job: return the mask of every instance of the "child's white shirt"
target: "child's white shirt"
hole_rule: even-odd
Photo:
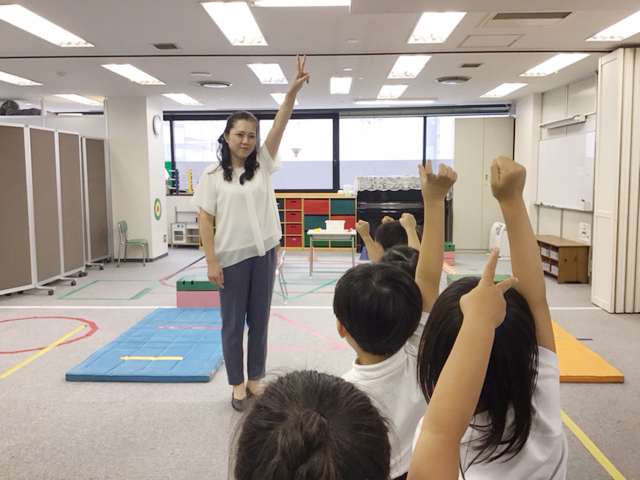
[[[538,347],[539,355],[539,369],[533,398],[534,414],[529,437],[522,450],[514,457],[506,461],[475,464],[466,469],[478,451],[470,449],[479,436],[479,432],[470,426],[464,434],[460,447],[460,456],[466,480],[524,479],[531,480],[564,480],[566,476],[566,467],[568,451],[567,440],[563,429],[560,405],[560,392],[558,358],[555,353],[542,347]],[[472,423],[480,425],[488,425],[488,418],[485,412],[474,416]],[[421,419],[415,435],[414,446],[419,435],[422,424]],[[513,418],[513,413],[509,412],[507,419]],[[459,479],[463,478],[460,474]]]
[[[257,151],[257,159],[260,166],[255,172],[252,179],[240,186],[239,179],[244,172],[244,168],[234,168],[231,183],[223,179],[223,170],[220,164],[214,164],[206,168],[202,174],[198,185],[191,201],[191,205],[204,210],[215,217],[216,227],[214,241],[216,256],[222,268],[234,265],[248,258],[262,256],[280,243],[281,227],[275,194],[271,181],[271,174],[283,165],[278,154],[272,159],[265,145]]]
[[[389,420],[389,439],[391,447],[391,478],[395,478],[407,472],[409,468],[412,452],[412,445],[415,428],[419,421],[424,415],[427,405],[417,380],[417,356],[420,339],[428,318],[429,313],[423,312],[418,328],[403,347],[393,355],[385,360],[374,365],[361,365],[354,361],[352,369],[341,377],[356,385],[369,396],[382,415]]]

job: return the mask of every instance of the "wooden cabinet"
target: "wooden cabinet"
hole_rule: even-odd
[[[589,283],[588,271],[589,251],[589,245],[569,240],[559,237],[551,235],[537,235],[536,238],[540,251],[541,259],[544,271],[556,277],[559,284],[570,282]]]
[[[309,247],[309,239],[306,233],[309,229],[325,228],[325,220],[345,220],[345,229],[355,228],[356,218],[356,198],[335,194],[276,194],[283,236],[281,244],[284,248],[293,249],[301,249]],[[338,241],[327,241],[325,242],[314,242],[314,247],[342,248],[350,248],[350,242]]]

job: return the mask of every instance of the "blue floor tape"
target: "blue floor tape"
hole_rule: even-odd
[[[152,313],[68,372],[65,377],[67,381],[155,382],[209,382],[223,362],[221,341],[221,320],[219,308],[177,308],[175,309],[158,309]],[[155,359],[123,359],[123,357],[152,357]],[[162,357],[182,357],[182,359],[166,359]]]

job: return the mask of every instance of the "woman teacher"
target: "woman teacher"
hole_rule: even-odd
[[[218,152],[219,164],[211,165],[203,172],[191,203],[199,212],[200,234],[206,257],[208,280],[219,287],[222,322],[222,346],[229,384],[233,386],[232,405],[235,410],[242,411],[249,396],[261,393],[260,380],[265,374],[268,324],[275,275],[276,255],[282,234],[275,195],[270,176],[282,166],[278,151],[285,128],[292,113],[297,93],[311,77],[304,70],[306,57],[297,57],[297,70],[281,106],[274,119],[273,125],[263,145],[257,149],[258,133],[258,119],[247,111],[236,112],[228,118],[224,133],[220,136]],[[243,355],[243,336],[245,320],[248,328],[247,365],[248,380],[245,386]],[[215,238],[212,227],[214,216],[216,220]]]

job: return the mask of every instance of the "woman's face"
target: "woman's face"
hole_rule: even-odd
[[[225,139],[228,143],[232,159],[243,161],[252,153],[256,146],[257,137],[255,121],[240,119],[235,122],[228,134],[225,134]]]

